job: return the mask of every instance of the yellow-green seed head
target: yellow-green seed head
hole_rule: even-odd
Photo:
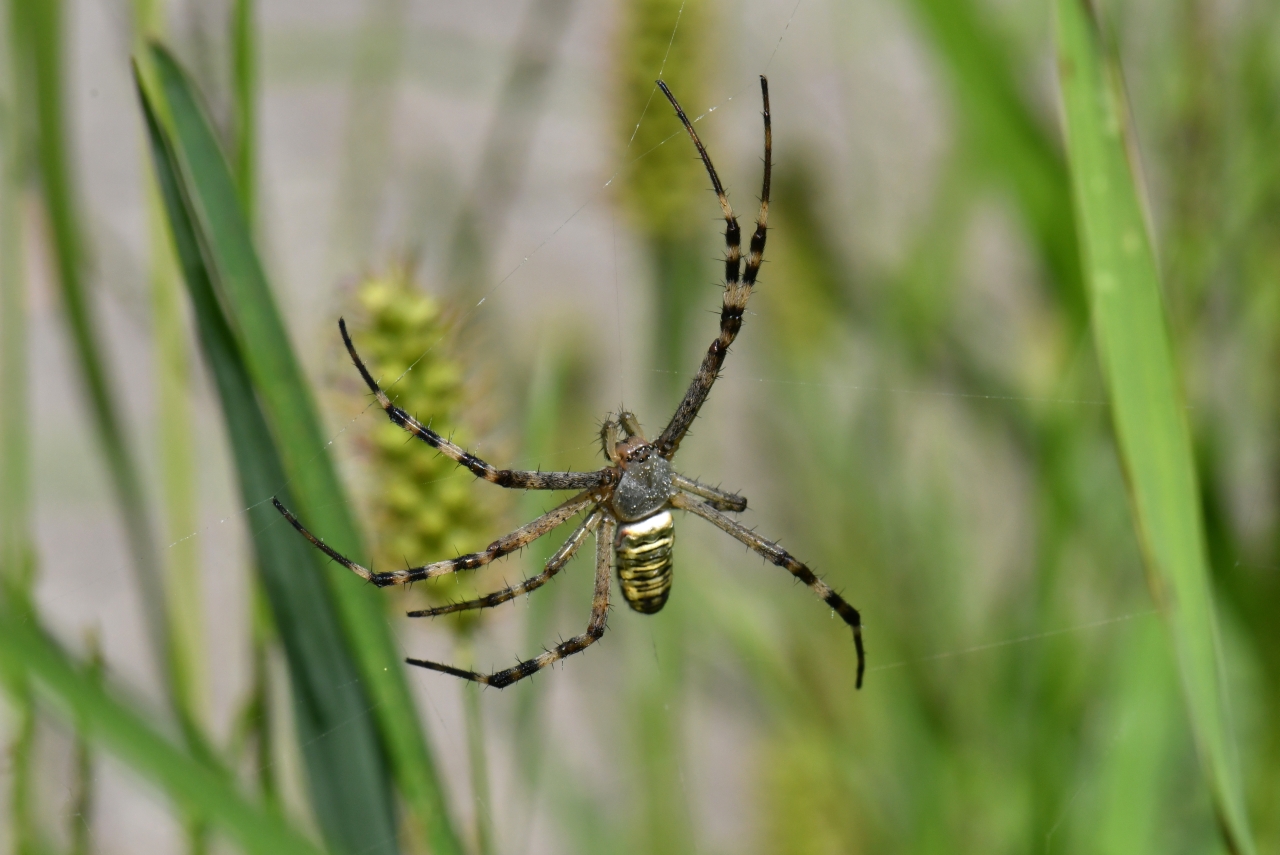
[[[691,152],[686,138],[664,97],[656,91],[654,80],[660,69],[684,107],[695,115],[705,104],[705,92],[700,83],[709,50],[712,11],[704,4],[667,0],[633,0],[628,4],[620,34],[619,71],[621,93],[619,98],[620,144],[627,149],[627,162],[644,155],[638,162],[629,165],[623,182],[624,200],[640,233],[659,239],[677,237],[706,224],[705,209],[698,207],[708,183],[703,168]],[[643,115],[638,131],[634,124]]]
[[[370,526],[373,533],[375,567],[387,568],[421,564],[482,548],[490,520],[486,502],[478,501],[472,477],[426,444],[412,440],[402,429],[383,418],[366,418],[358,422],[368,463],[367,502]],[[359,307],[351,327],[363,358],[397,405],[463,445],[470,439],[460,426],[466,421],[464,371],[454,352],[448,323],[440,303],[414,286],[410,269],[400,266],[360,282],[354,296]],[[418,587],[432,603],[473,596],[472,573]],[[361,406],[368,403],[363,388],[351,387]],[[461,628],[474,621],[464,618]]]

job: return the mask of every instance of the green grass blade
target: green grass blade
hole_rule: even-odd
[[[1115,431],[1152,593],[1168,628],[1197,745],[1227,844],[1237,853],[1254,852],[1232,746],[1203,527],[1189,430],[1161,295],[1159,276],[1138,183],[1140,179],[1131,139],[1124,90],[1117,65],[1105,48],[1100,23],[1086,0],[1056,0],[1056,19],[1060,82],[1075,205],[1096,341],[1109,390]]]
[[[155,166],[174,241],[194,308],[201,347],[215,379],[228,429],[259,568],[290,667],[296,718],[309,776],[310,792],[317,819],[335,847],[350,852],[396,852],[397,836],[391,782],[373,721],[367,714],[372,706],[347,647],[329,589],[315,584],[318,558],[262,497],[275,493],[291,504],[284,468],[240,352],[215,295],[200,236],[192,223],[190,202],[178,180],[178,163],[153,114],[144,100]]]
[[[6,604],[0,606],[0,666],[7,676],[0,684],[12,693],[15,686],[26,685],[69,726],[79,726],[93,743],[112,753],[178,803],[185,813],[204,818],[244,851],[264,855],[321,855],[322,850],[289,826],[280,816],[264,811],[244,799],[231,780],[185,752],[148,725],[143,714],[103,686],[101,680],[76,665],[65,652],[36,625],[31,614]]]
[[[36,158],[49,222],[62,309],[87,400],[94,434],[100,445],[119,506],[145,612],[152,651],[175,704],[181,714],[175,695],[175,674],[170,660],[161,566],[148,517],[141,473],[125,439],[124,424],[117,406],[118,398],[107,372],[108,365],[86,288],[84,251],[69,160],[68,136],[63,115],[62,0],[34,3],[17,1],[12,3],[12,43],[26,77],[19,83],[32,90],[36,132]],[[188,737],[197,742],[200,738],[192,723],[187,722]]]
[[[337,549],[358,556],[362,551],[358,531],[332,461],[307,383],[290,346],[289,339],[253,246],[229,169],[187,76],[164,49],[155,45],[149,53],[161,88],[164,108],[156,110],[170,122],[176,172],[207,262],[211,281],[272,432],[301,518]],[[401,792],[436,854],[462,851],[447,812],[442,788],[407,685],[404,670],[377,592],[334,564],[320,572],[332,592],[373,708]],[[273,484],[253,500],[260,501],[272,492]]]
[[[171,545],[162,552],[171,664],[174,676],[174,695],[186,719],[207,728],[206,714],[209,708],[207,663],[204,648],[205,626],[202,597],[199,522],[196,469],[197,455],[187,337],[177,267],[167,229],[165,210],[154,180],[144,163],[143,181],[147,212],[148,268],[156,403],[155,410],[155,445],[160,471],[160,522],[164,541]],[[134,41],[138,45],[162,31],[164,14],[160,0],[133,0]]]
[[[0,296],[0,581],[16,590],[29,591],[33,566],[30,420],[31,410],[28,383],[27,328],[29,323],[23,242],[25,233],[20,216],[20,203],[24,182],[25,147],[19,118],[23,113],[24,94],[18,86],[16,68],[11,54],[0,71],[3,88],[0,121]],[[4,36],[12,46],[13,29],[6,26]]]
[[[35,772],[36,732],[38,713],[33,695],[27,682],[6,675],[5,684],[9,690],[12,712],[10,742],[5,746],[9,794],[7,803],[11,845],[14,851],[22,853],[37,851],[39,840],[36,805],[37,783]]]
[[[0,68],[0,159],[0,381],[0,602],[18,600],[29,602],[34,579],[35,562],[32,522],[30,400],[28,377],[28,309],[23,247],[25,233],[20,214],[26,152],[18,117],[24,114],[24,92],[16,85],[19,72],[13,50],[13,26],[4,26],[3,39],[9,49]],[[7,809],[11,846],[18,852],[32,851],[37,847],[35,757],[37,710],[27,681],[15,680],[11,682],[12,717],[6,746],[8,788]]]
[[[256,219],[257,201],[257,98],[259,91],[258,39],[255,0],[234,0],[231,13],[231,46],[233,138],[233,165],[236,184],[247,221],[252,229]],[[251,751],[259,771],[257,779],[264,798],[271,799],[278,797],[276,772],[270,759],[274,738],[271,730],[270,701],[270,670],[266,667],[269,644],[274,633],[265,594],[260,586],[251,594],[255,619],[251,637],[252,687],[238,718],[237,737],[240,746]]]
[[[1177,705],[1177,678],[1162,629],[1155,621],[1145,620],[1127,629],[1127,641],[1118,655],[1116,685],[1111,701],[1115,708],[1114,717],[1129,729],[1104,754],[1094,779],[1099,807],[1088,823],[1092,838],[1086,850],[1104,855],[1135,855],[1162,851],[1161,805],[1171,802],[1171,745],[1185,739],[1182,714]]]

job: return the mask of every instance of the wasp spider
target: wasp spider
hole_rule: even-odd
[[[429,617],[496,606],[541,587],[560,571],[591,534],[595,536],[596,572],[592,612],[586,631],[529,660],[488,675],[433,662],[409,659],[407,663],[502,688],[586,648],[603,636],[609,604],[611,569],[616,566],[622,595],[633,610],[650,615],[663,608],[672,587],[674,527],[671,509],[689,512],[712,523],[806,584],[852,628],[857,656],[857,686],[861,686],[865,663],[859,613],[800,561],[724,513],[745,511],[747,499],[698,482],[674,471],[671,461],[711,390],[738,331],[761,264],[765,244],[771,173],[771,131],[767,80],[762,76],[764,135],[764,167],[760,209],[743,268],[740,227],[707,152],[682,108],[663,81],[657,82],[693,142],[707,170],[727,224],[725,280],[719,335],[711,344],[694,379],[662,434],[652,443],[642,433],[636,417],[627,411],[606,420],[600,433],[608,466],[593,472],[545,472],[498,469],[436,433],[396,406],[379,386],[358,355],[343,320],[338,326],[356,368],[392,421],[481,478],[504,488],[581,491],[544,515],[490,544],[484,551],[426,565],[387,572],[374,572],[341,555],[311,533],[277,500],[275,506],[300,533],[331,558],[377,586],[401,585],[477,568],[517,550],[581,514],[587,514],[537,576],[479,598],[409,613],[411,617]]]

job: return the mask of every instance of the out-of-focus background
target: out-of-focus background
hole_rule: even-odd
[[[1090,324],[1062,137],[1050,4],[978,0],[617,0],[69,2],[10,0],[5,46],[3,219],[7,570],[51,633],[170,736],[193,726],[241,791],[340,851],[310,793],[308,748],[349,722],[300,738],[280,633],[254,576],[251,519],[270,494],[242,496],[220,408],[176,273],[129,59],[149,34],[164,41],[193,79],[230,161],[255,240],[366,539],[360,560],[421,563],[477,548],[552,506],[553,496],[502,493],[386,430],[341,350],[336,321],[345,314],[361,347],[416,411],[499,465],[548,469],[600,467],[599,422],[624,404],[656,435],[716,332],[723,223],[701,164],[652,80],[663,76],[696,122],[744,224],[756,215],[762,148],[758,75],[771,81],[774,173],[767,263],[725,371],[676,461],[681,471],[749,496],[744,521],[809,563],[863,612],[870,663],[859,693],[850,633],[806,588],[699,519],[680,517],[673,598],[652,618],[616,606],[600,644],[506,691],[480,690],[436,672],[406,674],[460,851],[481,853],[1206,852],[1223,849],[1168,642],[1144,575]],[[1107,1],[1100,8],[1123,67],[1200,479],[1232,735],[1259,851],[1280,847],[1280,528],[1276,528],[1280,239],[1280,13],[1264,0]],[[16,690],[0,719],[1,852],[234,851],[226,837],[183,814],[155,783]],[[379,592],[401,655],[500,669],[584,629],[591,603],[590,547],[549,586],[468,622],[405,620],[403,611],[535,574],[567,529],[451,589]],[[49,80],[60,94],[67,221],[78,231],[81,315],[59,287],[59,217],[49,215]],[[422,829],[347,851],[445,851]],[[77,342],[96,335],[102,395],[95,405]],[[157,574],[143,575],[128,530],[151,540]],[[122,522],[124,471],[136,472],[133,530]],[[102,436],[105,410],[118,419],[120,442]],[[176,694],[164,661],[184,662]]]

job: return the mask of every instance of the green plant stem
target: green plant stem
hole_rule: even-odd
[[[23,115],[22,94],[16,84],[16,64],[7,64],[0,72],[4,85],[4,97],[0,119],[0,233],[0,581],[23,591],[29,590],[34,563],[31,544],[30,407],[27,376],[28,319],[26,285],[22,247],[24,232],[21,214],[27,152],[19,118]]]
[[[90,724],[82,716],[76,723],[76,731],[71,802],[67,820],[69,824],[68,835],[71,841],[71,855],[89,855],[91,850],[94,784],[92,745],[87,735]],[[96,689],[101,689],[104,663],[99,639],[96,632],[90,632],[87,638],[88,660],[84,676]]]
[[[37,716],[34,699],[24,680],[5,678],[12,683],[9,693],[17,721],[8,750],[9,773],[8,778],[9,794],[10,836],[12,851],[17,855],[32,855],[40,850],[35,816],[34,801],[37,785],[33,772]]]
[[[67,151],[67,137],[62,110],[61,0],[36,3],[15,2],[20,25],[15,28],[19,43],[25,43],[35,96],[38,141],[36,154],[55,252],[54,257],[63,310],[89,402],[95,430],[113,480],[135,564],[141,576],[142,597],[147,604],[154,653],[165,649],[159,566],[147,517],[140,474],[124,438],[122,421],[114,403],[119,400],[111,386],[84,282],[84,255],[75,210]]]
[[[184,718],[203,731],[208,703],[207,670],[204,649],[204,627],[196,463],[197,432],[191,405],[191,381],[185,318],[182,311],[180,285],[164,220],[163,205],[149,171],[146,176],[152,256],[151,299],[158,418],[156,428],[164,506],[164,531],[169,545],[164,554],[169,646],[175,694],[184,711]]]
[[[246,219],[251,225],[255,222],[256,194],[256,159],[257,127],[256,98],[258,90],[257,33],[255,25],[255,0],[233,0],[231,28],[231,59],[233,86],[234,136],[232,163],[235,180]]]
[[[3,91],[0,106],[0,241],[0,603],[29,601],[35,571],[31,524],[32,497],[31,492],[27,331],[28,319],[21,211],[28,154],[19,118],[24,115],[13,29],[14,20],[6,20],[3,34],[8,60],[0,70]],[[11,847],[15,855],[25,855],[38,851],[34,803],[37,786],[32,762],[35,746],[37,711],[28,684],[19,678],[12,678],[11,690],[15,720],[8,750],[9,823]]]
[[[196,745],[203,743],[199,728],[188,716],[178,690],[183,678],[171,652],[179,647],[170,641],[162,571],[146,503],[141,472],[125,438],[124,420],[117,408],[118,396],[112,384],[85,280],[86,261],[70,168],[63,104],[62,0],[44,0],[34,3],[12,0],[13,30],[30,87],[34,95],[37,162],[54,251],[53,257],[63,316],[69,330],[72,348],[89,407],[92,431],[102,451],[116,496],[144,609],[150,654],[156,658],[159,672],[188,738]],[[212,761],[212,753],[202,749],[202,753]]]
[[[164,206],[151,170],[142,170],[147,209],[151,322],[157,408],[156,433],[162,503],[160,518],[167,547],[162,556],[167,627],[167,653],[172,679],[173,698],[192,744],[204,745],[209,703],[205,646],[196,462],[197,433],[191,405],[191,379],[186,328],[176,261],[166,229]],[[163,32],[163,0],[134,0],[135,46]],[[188,821],[189,852],[198,853],[204,849],[203,832]]]
[[[463,689],[464,718],[466,723],[466,737],[475,821],[476,852],[480,855],[492,855],[494,848],[491,795],[489,781],[483,710],[480,701],[480,688],[478,684],[467,684]],[[474,646],[470,637],[459,637],[457,648],[459,660],[464,668],[472,668],[474,664]]]
[[[163,503],[162,522],[168,547],[163,553],[170,651],[176,700],[183,710],[183,719],[202,732],[207,727],[208,677],[204,646],[204,621],[201,576],[196,460],[197,433],[192,414],[190,365],[176,261],[166,229],[164,207],[152,171],[144,168],[143,175],[147,203],[150,262],[150,289],[158,419],[156,423]],[[162,3],[157,0],[135,0],[136,45],[163,31]],[[197,819],[183,817],[189,854],[200,855],[207,849],[207,831]]]
[[[525,429],[526,460],[538,460],[553,450],[555,439],[567,416],[580,415],[567,393],[572,369],[569,357],[548,347],[543,349],[535,363],[530,380]],[[542,736],[546,693],[544,681],[532,681],[517,695],[512,724],[512,740],[517,752],[517,764],[528,799],[521,832],[517,838],[527,842],[540,804],[546,743]],[[526,644],[529,650],[545,645],[556,603],[562,599],[560,586],[551,586],[550,590],[544,588],[539,597],[529,598],[526,623]],[[549,538],[542,538],[529,545],[528,552],[530,573],[539,572],[557,548]],[[521,518],[532,518],[544,510],[543,498],[529,492],[521,503]]]
[[[247,696],[237,712],[229,747],[229,754],[254,772],[254,777],[262,803],[275,807],[281,803],[275,758],[270,658],[273,642],[277,641],[271,614],[271,607],[260,579],[255,573],[250,598],[251,622],[250,655],[250,686]]]

